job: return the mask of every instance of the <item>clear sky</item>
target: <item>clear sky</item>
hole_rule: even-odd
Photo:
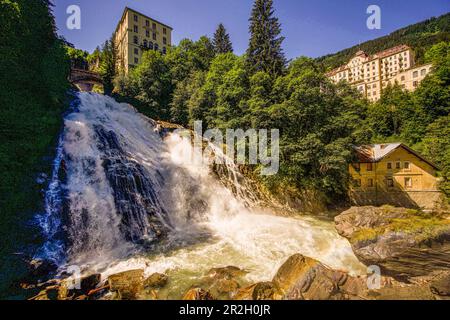
[[[279,0],[274,0],[275,11],[282,24],[283,35],[286,39],[283,46],[288,59],[303,55],[315,57],[335,52],[362,42],[388,34],[397,29],[450,11],[450,1],[445,0]],[[177,44],[183,38],[197,39],[203,35],[211,36],[220,22],[224,23],[230,35],[237,55],[244,53],[248,44],[248,20],[254,0],[52,0],[55,4],[54,12],[60,34],[77,47],[91,52],[100,44],[111,36],[122,14],[124,7],[128,6],[173,27],[173,44]],[[369,16],[365,11],[370,4],[375,4],[381,7],[381,30],[369,30],[366,26],[366,21]],[[66,10],[69,5],[78,5],[81,9],[81,30],[68,30],[66,26],[67,17]]]

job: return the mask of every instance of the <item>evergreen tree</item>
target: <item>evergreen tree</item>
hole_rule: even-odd
[[[248,50],[247,51],[247,64],[252,73],[262,71],[275,76],[282,74],[286,64],[286,60],[281,46],[284,39],[281,35],[281,27],[278,18],[274,17],[273,0],[255,0],[250,21],[250,32],[251,36]]]
[[[230,40],[229,34],[227,33],[225,28],[223,24],[221,22],[218,27],[214,35],[213,42],[215,54],[221,54],[231,52],[233,52],[233,49],[232,44]]]
[[[111,39],[106,41],[103,45],[100,53],[99,62],[99,72],[102,78],[104,89],[104,93],[109,95],[113,92],[114,86],[113,82],[116,75],[116,68],[115,70],[116,62],[116,54],[114,41],[112,36]]]

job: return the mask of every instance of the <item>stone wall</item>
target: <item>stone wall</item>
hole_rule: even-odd
[[[435,209],[442,202],[443,194],[438,191],[394,191],[390,192],[376,191],[371,192],[357,191],[352,191],[350,194],[350,198],[353,204],[357,206],[380,206],[388,204],[398,207],[415,208],[419,208],[427,210]]]

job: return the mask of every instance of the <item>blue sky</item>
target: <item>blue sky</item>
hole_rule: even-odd
[[[450,12],[450,1],[446,0],[284,0],[274,0],[276,13],[282,24],[283,34],[286,38],[283,46],[288,58],[293,58],[303,55],[314,57],[335,52],[362,42],[385,35],[401,27]],[[112,34],[126,5],[173,27],[173,44],[177,44],[183,38],[197,39],[203,35],[211,36],[220,22],[224,23],[230,35],[237,55],[244,53],[248,44],[248,22],[253,0],[54,0],[55,6],[54,11],[59,31],[58,32],[77,47],[91,52]],[[66,25],[67,16],[66,11],[68,6],[73,4],[81,6],[82,30],[67,30]],[[366,10],[371,3],[381,7],[381,30],[369,30],[366,26],[367,15]]]

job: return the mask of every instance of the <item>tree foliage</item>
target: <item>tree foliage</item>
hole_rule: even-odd
[[[218,27],[215,33],[213,38],[213,42],[214,50],[216,54],[222,54],[226,53],[233,52],[233,49],[229,34],[227,32],[223,24],[221,22]]]
[[[281,35],[281,25],[278,20],[274,15],[273,0],[255,0],[250,19],[250,37],[249,46],[247,50],[247,61],[250,71],[255,72],[262,71],[274,76],[282,74],[286,64],[286,60],[281,46],[284,39]]]

